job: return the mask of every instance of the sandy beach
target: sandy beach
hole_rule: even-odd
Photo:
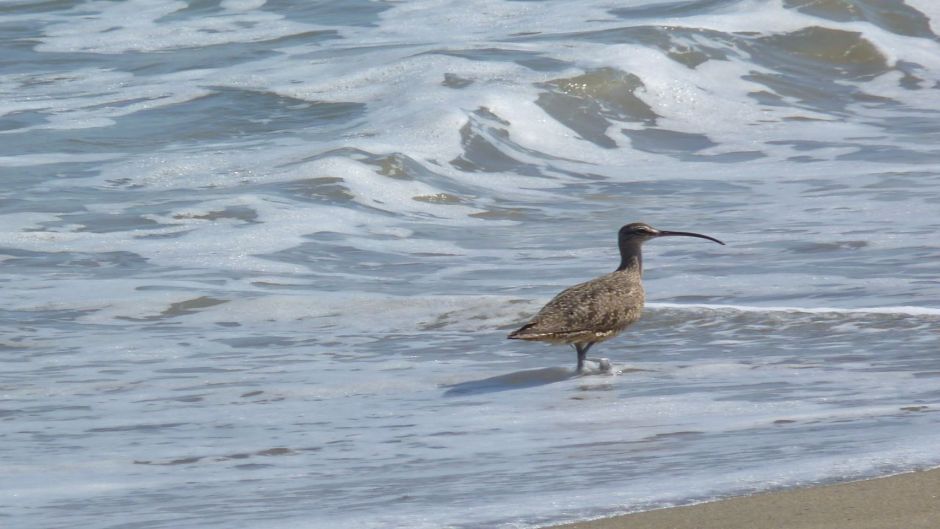
[[[553,529],[935,529],[940,528],[940,468],[861,481],[804,488],[746,496],[688,506],[637,513],[592,521],[554,526]]]

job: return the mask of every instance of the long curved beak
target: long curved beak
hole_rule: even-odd
[[[726,244],[719,240],[709,236],[701,234],[689,232],[667,231],[663,230],[659,230],[657,236],[682,236],[695,237],[710,240],[719,244],[723,245]]]

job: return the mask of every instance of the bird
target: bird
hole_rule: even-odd
[[[565,289],[548,302],[531,320],[507,336],[512,339],[573,345],[577,353],[576,373],[583,374],[587,351],[595,344],[613,338],[640,318],[646,295],[642,283],[642,244],[654,238],[670,236],[680,236],[702,238],[724,245],[721,240],[697,233],[660,230],[642,222],[634,222],[621,227],[618,233],[618,243],[621,259],[620,264],[615,271]],[[604,360],[591,359],[600,362],[602,369],[609,370],[609,364]]]

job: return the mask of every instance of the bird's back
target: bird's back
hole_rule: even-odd
[[[645,298],[638,271],[628,269],[611,273],[571,287],[561,292],[545,305],[527,324],[510,334],[508,338],[563,343],[598,342],[613,337],[639,318]]]

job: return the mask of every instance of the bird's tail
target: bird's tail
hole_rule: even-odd
[[[534,322],[525,325],[522,327],[510,333],[507,337],[509,339],[516,339],[527,340],[538,339],[543,333],[533,333],[532,328],[537,324]]]

